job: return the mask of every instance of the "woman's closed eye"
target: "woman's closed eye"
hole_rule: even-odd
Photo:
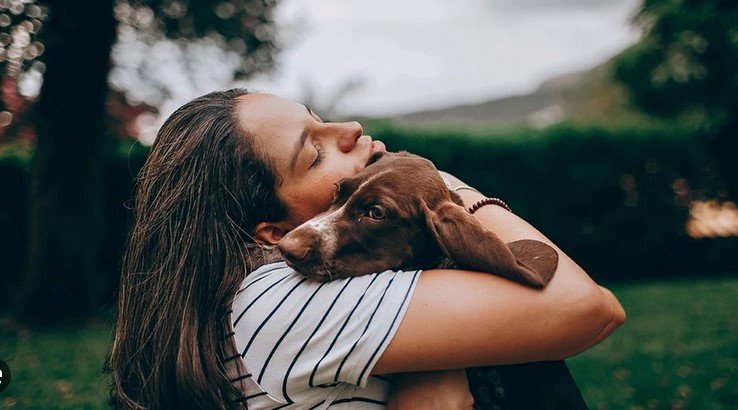
[[[314,144],[314,146],[317,152],[317,156],[313,162],[310,166],[310,168],[314,168],[315,167],[321,163],[325,156],[325,151],[320,145],[316,144]]]

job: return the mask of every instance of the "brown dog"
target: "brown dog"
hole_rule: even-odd
[[[466,211],[458,195],[446,187],[439,173],[431,161],[406,152],[394,153],[377,152],[370,159],[367,167],[352,177],[341,180],[330,209],[289,232],[277,244],[288,265],[307,277],[322,281],[374,273],[393,268],[402,269],[418,268],[423,269],[454,265],[460,268],[489,272],[534,287],[544,287],[552,278],[558,262],[558,253],[551,247],[536,240],[520,240],[505,245],[495,234],[481,227],[474,217]],[[443,263],[446,256],[453,264]]]
[[[395,153],[378,152],[371,157],[366,168],[354,176],[340,181],[329,210],[304,223],[284,236],[277,245],[287,264],[305,276],[322,281],[374,273],[394,268],[399,269],[457,267],[492,273],[535,287],[544,287],[551,280],[558,263],[558,254],[551,246],[535,240],[521,240],[505,244],[493,233],[482,228],[473,216],[466,211],[458,194],[448,189],[431,161],[405,152]],[[470,368],[466,370],[476,409],[587,409],[586,404],[564,361]]]

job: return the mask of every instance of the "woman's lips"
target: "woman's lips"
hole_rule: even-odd
[[[386,147],[383,142],[377,140],[373,140],[371,146],[371,151],[372,155],[373,153],[381,151],[382,152],[386,152]]]

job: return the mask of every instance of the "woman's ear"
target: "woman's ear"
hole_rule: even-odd
[[[269,222],[261,222],[256,225],[254,239],[259,243],[266,245],[274,245],[289,231],[282,227],[278,224]]]

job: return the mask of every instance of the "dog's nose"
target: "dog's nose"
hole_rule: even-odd
[[[286,235],[277,242],[277,246],[283,256],[289,261],[295,263],[304,262],[310,257],[313,252],[313,241],[311,237],[301,232],[292,231]]]

